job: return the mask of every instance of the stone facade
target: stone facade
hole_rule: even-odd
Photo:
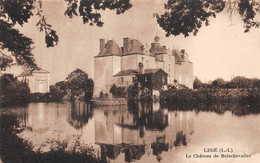
[[[123,47],[119,47],[117,43],[113,40],[105,41],[104,39],[100,39],[100,52],[94,59],[94,80],[95,84],[94,93],[94,97],[99,97],[100,92],[107,93],[113,84],[120,86],[128,86],[135,82],[135,74],[148,69],[162,69],[168,74],[167,79],[167,84],[172,84],[176,81],[187,86],[187,87],[192,88],[193,82],[193,64],[188,59],[188,54],[183,50],[180,51],[176,49],[172,50],[167,49],[165,46],[161,46],[159,42],[160,38],[156,36],[153,43],[151,43],[151,46],[142,44],[139,40],[127,38],[123,38]]]
[[[29,70],[25,71],[21,74],[16,77],[19,79],[19,80],[27,83],[30,89],[30,92],[33,93],[39,92],[40,93],[45,93],[49,92],[50,80],[50,74],[49,72],[45,70],[40,68],[41,69],[33,70]]]

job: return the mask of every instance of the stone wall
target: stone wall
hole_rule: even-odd
[[[134,75],[130,75],[126,76],[116,76],[112,78],[114,78],[114,82],[116,86],[128,86],[132,84],[133,84],[133,77],[137,77]]]
[[[180,62],[182,63],[175,64],[174,76],[175,80],[177,80],[179,84],[183,84],[192,89],[193,87],[194,76],[193,75],[193,64],[190,62]]]
[[[120,71],[121,64],[119,56],[108,56],[104,57],[95,57],[94,60],[94,82],[94,92],[93,97],[99,97],[101,91],[103,91],[103,93],[108,93],[110,88],[113,84],[113,75],[114,75]]]
[[[49,92],[49,88],[50,84],[49,74],[41,73],[33,73],[32,76],[28,76],[26,77],[26,81],[30,89],[30,92],[33,93],[38,92],[42,93],[46,93]]]

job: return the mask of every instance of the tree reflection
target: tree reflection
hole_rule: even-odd
[[[231,113],[237,116],[244,116],[252,114],[259,114],[260,112],[260,104],[256,103],[247,103],[243,104],[235,103],[225,103],[207,104],[203,104],[191,105],[193,106],[186,104],[188,105],[174,105],[168,106],[162,103],[161,106],[162,108],[166,108],[169,110],[173,111],[177,110],[182,111],[194,111],[198,113],[202,111],[203,112],[214,112],[218,114],[223,114],[228,111],[229,111],[233,112]]]
[[[140,160],[141,158],[145,153],[145,146],[143,145],[125,145],[124,147],[125,157],[125,161],[127,162],[131,162],[135,160]]]
[[[72,102],[70,106],[70,112],[67,120],[69,124],[73,126],[74,128],[78,129],[82,129],[88,122],[93,116],[93,110],[90,105],[89,103],[76,102]]]
[[[165,141],[165,136],[161,137],[157,137],[156,139],[156,142],[155,142],[151,144],[151,148],[153,149],[153,155],[156,155],[157,161],[159,161],[159,163],[162,159],[161,155],[163,151],[168,151],[169,149],[169,143],[168,145]]]
[[[182,145],[187,146],[186,136],[187,135],[183,134],[183,132],[177,132],[176,135],[176,140],[174,141],[174,145],[175,147],[180,146]]]

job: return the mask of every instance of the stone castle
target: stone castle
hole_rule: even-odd
[[[94,91],[94,97],[99,97],[100,92],[109,93],[110,88],[114,84],[118,86],[128,86],[136,82],[136,74],[141,72],[144,73],[151,73],[155,72],[160,69],[161,69],[168,74],[167,79],[167,84],[173,84],[177,82],[180,84],[183,84],[192,89],[194,80],[193,73],[193,63],[188,60],[188,55],[183,48],[181,51],[176,49],[172,50],[167,49],[166,46],[161,46],[159,42],[160,38],[156,36],[153,43],[151,43],[151,46],[142,44],[139,40],[135,39],[127,38],[123,38],[123,47],[119,47],[117,43],[113,40],[108,40],[106,43],[105,39],[100,39],[100,51],[98,55],[94,57],[94,80],[95,84]],[[141,70],[140,71],[140,66],[141,65]]]

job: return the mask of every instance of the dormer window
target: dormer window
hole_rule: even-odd
[[[133,83],[137,81],[137,78],[135,77],[132,78]]]

